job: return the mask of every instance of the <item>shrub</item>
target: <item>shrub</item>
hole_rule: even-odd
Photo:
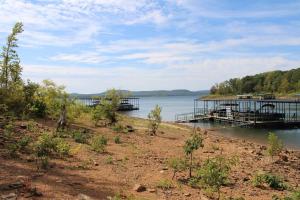
[[[283,182],[282,178],[270,173],[266,173],[262,172],[263,173],[258,173],[253,177],[252,182],[255,187],[261,187],[264,185],[262,184],[266,184],[270,187],[277,190],[284,190],[288,188],[288,186]]]
[[[120,136],[118,134],[116,137],[115,135],[114,141],[116,144],[120,144],[121,142]]]
[[[24,136],[17,142],[18,144],[19,150],[25,150],[25,149],[29,144],[32,140],[30,136]]]
[[[92,119],[94,122],[95,126],[98,126],[99,121],[103,119],[103,110],[101,105],[98,105],[93,109],[92,114]]]
[[[118,91],[114,89],[113,89],[106,91],[105,97],[101,99],[101,100],[100,104],[96,106],[93,113],[93,117],[92,117],[95,123],[95,125],[102,119],[103,119],[107,120],[110,125],[113,124],[115,124],[117,121],[117,113],[122,95],[121,92]]]
[[[218,192],[218,200],[220,196],[220,190],[221,186],[227,183],[230,170],[231,170],[231,166],[236,164],[237,161],[236,158],[227,159],[227,158],[221,156],[217,156],[217,157],[211,159],[207,159],[204,163],[202,167],[198,169],[196,177],[200,186],[204,187],[206,189],[210,189],[214,192]]]
[[[10,122],[4,126],[4,135],[7,139],[11,139],[12,135],[14,131],[14,126],[13,122]]]
[[[120,133],[124,131],[124,126],[122,124],[116,123],[113,127],[112,125],[112,130],[116,132],[119,132]]]
[[[113,160],[112,156],[111,156],[107,157],[107,158],[105,162],[107,164],[113,164]]]
[[[70,145],[66,143],[63,139],[54,137],[48,133],[45,133],[41,135],[35,145],[35,148],[37,157],[50,156],[54,154],[55,153],[59,154],[60,156],[64,156],[69,154],[70,150]]]
[[[9,144],[8,144],[7,148],[9,152],[9,155],[14,158],[18,156],[17,152],[19,148],[17,144],[13,143]]]
[[[79,131],[75,131],[72,136],[75,141],[75,142],[80,143],[87,143],[87,141],[89,137],[87,133],[83,133]]]
[[[192,175],[193,157],[193,152],[201,147],[203,147],[203,139],[200,134],[194,133],[193,133],[191,137],[187,140],[185,141],[184,150],[185,154],[190,157],[189,170],[189,176],[191,179]]]
[[[173,188],[173,186],[172,182],[166,179],[162,179],[164,180],[160,180],[156,185],[157,188],[164,190],[168,190],[172,188]]]
[[[272,157],[273,160],[273,156],[275,156],[279,155],[279,154],[282,150],[283,146],[282,141],[278,139],[278,137],[273,133],[269,133],[268,138],[268,146],[267,150],[268,154]]]
[[[300,190],[296,190],[292,192],[289,196],[283,197],[281,198],[276,195],[274,195],[272,196],[272,200],[300,200]]]
[[[39,156],[40,165],[42,169],[48,169],[49,167],[49,157],[47,156],[41,156],[40,158]]]
[[[92,139],[91,144],[92,150],[98,152],[103,153],[105,150],[105,148],[107,144],[108,139],[103,136],[96,136]]]
[[[176,158],[172,158],[168,160],[168,166],[173,169],[173,173],[172,180],[173,180],[177,172],[180,172],[186,170],[188,165],[186,159]]]
[[[38,157],[49,156],[54,152],[55,152],[56,147],[56,143],[53,137],[53,136],[48,133],[43,133],[38,139],[38,140],[35,145],[35,150],[37,158]]]
[[[69,155],[70,151],[70,145],[62,139],[60,138],[55,138],[55,152],[59,154],[60,156],[64,156]]]
[[[161,113],[162,109],[157,104],[154,109],[150,111],[149,115],[148,113],[149,126],[148,124],[149,132],[152,135],[156,135],[157,129],[158,129],[162,119],[161,117]]]
[[[28,121],[27,125],[27,129],[29,132],[36,133],[38,130],[37,124],[33,121],[31,120],[29,121]]]

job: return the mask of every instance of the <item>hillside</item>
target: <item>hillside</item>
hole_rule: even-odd
[[[194,91],[187,90],[181,89],[177,89],[179,90],[162,90],[144,91],[135,91],[121,90],[122,93],[129,94],[132,96],[139,97],[161,96],[193,96],[206,95],[210,92],[208,90]],[[105,92],[101,92],[103,93],[86,94],[72,93],[71,96],[76,97],[84,97],[97,96],[101,96],[105,95]]]
[[[294,69],[287,71],[274,71],[262,73],[251,76],[246,76],[242,78],[234,78],[215,85],[210,89],[210,94],[225,95],[231,95],[251,93],[265,93],[286,94],[290,94],[300,92],[300,68],[296,68],[298,69]]]

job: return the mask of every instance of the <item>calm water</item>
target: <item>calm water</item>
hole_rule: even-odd
[[[240,138],[264,144],[266,144],[267,140],[267,136],[269,132],[274,132],[284,143],[287,147],[296,149],[300,149],[300,129],[278,130],[280,129],[261,129],[239,128],[235,128],[222,125],[218,124],[204,123],[198,123],[197,126],[207,128],[218,130],[222,135],[231,137]],[[162,117],[164,121],[174,121],[176,114],[193,112],[194,104],[194,99],[198,97],[195,96],[176,96],[172,97],[140,97],[140,110],[128,112],[128,115],[137,117],[146,118],[149,112],[153,109],[156,104],[162,107]]]

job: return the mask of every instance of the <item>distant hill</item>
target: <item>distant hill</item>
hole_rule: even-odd
[[[143,97],[162,96],[193,96],[208,95],[210,91],[206,90],[196,91],[192,91],[181,89],[177,89],[179,90],[162,90],[144,91],[135,91],[121,90],[122,93],[128,94],[128,92],[131,96],[138,97]],[[71,96],[76,97],[86,97],[97,96],[101,96],[105,95],[105,91],[101,93],[89,94],[85,94],[71,93]]]
[[[251,76],[246,76],[242,78],[234,78],[215,85],[210,89],[210,94],[217,95],[227,95],[246,94],[250,93],[254,94],[261,93],[287,94],[300,93],[300,68],[296,68],[298,69],[294,69],[286,71],[280,71],[280,70],[262,73]]]

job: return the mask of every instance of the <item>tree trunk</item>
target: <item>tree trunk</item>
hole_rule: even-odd
[[[190,179],[192,176],[192,161],[193,157],[191,152],[190,157],[190,161],[189,174]]]

